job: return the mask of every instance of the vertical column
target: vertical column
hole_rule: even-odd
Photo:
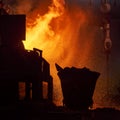
[[[53,79],[51,75],[48,81],[48,97],[49,101],[51,101],[52,103],[53,95]]]

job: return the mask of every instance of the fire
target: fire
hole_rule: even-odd
[[[54,92],[55,92],[54,96],[54,100],[58,106],[59,104],[60,106],[62,99],[62,95],[61,91],[60,82],[57,76],[57,72],[55,68],[54,64],[57,63],[64,67],[67,66],[71,66],[82,67],[87,65],[85,64],[89,64],[89,58],[91,54],[90,54],[92,50],[92,43],[94,35],[93,35],[91,30],[87,29],[88,23],[87,16],[88,14],[82,10],[78,9],[76,13],[76,9],[70,13],[69,12],[69,11],[65,9],[65,1],[63,0],[53,0],[51,6],[49,6],[49,10],[46,14],[42,15],[44,16],[38,15],[34,23],[31,23],[27,22],[27,27],[26,40],[24,43],[26,49],[33,49],[34,47],[43,50],[43,57],[47,59],[51,66],[51,75],[53,76],[54,88]]]
[[[61,16],[64,11],[63,12],[63,8],[62,3],[55,0],[53,0],[53,3],[49,8],[48,14],[47,12],[46,14],[42,16],[38,15],[38,17],[36,19],[35,23],[32,23],[31,25],[31,26],[29,25],[29,22],[28,24],[30,27],[28,27],[27,28],[26,41],[24,43],[26,48],[28,49],[32,49],[34,47],[41,48],[39,49],[46,50],[46,46],[49,49],[53,49],[53,51],[55,47],[54,43],[54,39],[55,41],[59,41],[60,37],[60,34],[55,34],[55,32],[50,25],[50,24],[53,19],[58,17]],[[31,28],[32,25],[33,24],[36,24],[32,27]]]

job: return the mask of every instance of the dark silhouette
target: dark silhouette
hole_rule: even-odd
[[[65,67],[63,70],[59,65],[55,64],[58,72],[58,75],[61,81],[61,83],[63,94],[64,99],[63,102],[67,108],[78,110],[83,109],[87,109],[92,106],[93,102],[92,96],[93,96],[94,91],[96,83],[97,80],[100,74],[100,73],[92,71],[91,71],[87,68],[83,67],[85,68],[79,68],[71,67],[73,68]]]
[[[24,15],[1,15],[0,18],[0,106],[14,105],[19,102],[20,102],[19,89],[19,83],[24,81],[25,85],[25,96],[23,100],[24,101],[37,101],[41,102],[44,101],[43,94],[43,89],[42,82],[44,81],[48,83],[48,96],[47,100],[52,103],[52,89],[53,87],[52,78],[50,74],[50,65],[42,56],[42,51],[38,49],[34,48],[33,50],[25,50],[22,40],[25,40],[26,24],[26,16]],[[32,92],[32,99],[31,96],[31,90]]]
[[[4,4],[3,4],[2,0],[0,0],[0,15],[8,15],[8,14],[4,8],[3,9]]]

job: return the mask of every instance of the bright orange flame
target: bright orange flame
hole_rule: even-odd
[[[83,67],[84,66],[89,65],[89,59],[92,48],[91,46],[92,46],[91,42],[94,36],[91,33],[94,31],[89,30],[87,17],[86,12],[83,12],[83,10],[77,10],[77,14],[74,10],[70,13],[66,10],[64,8],[64,4],[65,4],[64,0],[53,0],[52,4],[49,8],[49,10],[45,15],[41,16],[39,15],[36,19],[35,23],[28,27],[27,28],[26,41],[24,42],[26,50],[27,49],[31,49],[35,47],[36,48],[43,50],[43,57],[47,59],[49,62],[51,66],[51,73],[54,79],[54,92],[57,94],[54,94],[54,100],[58,106],[59,104],[60,106],[62,99],[62,95],[61,91],[60,82],[57,76],[57,72],[54,65],[56,63],[60,64],[62,67],[69,66]]]

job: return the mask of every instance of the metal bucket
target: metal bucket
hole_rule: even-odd
[[[63,69],[58,65],[56,63],[56,67],[58,71],[58,75],[61,81],[61,85],[64,99],[63,102],[65,106],[71,109],[75,109],[77,110],[84,109],[88,109],[93,103],[93,99],[92,99],[96,83],[97,80],[100,74],[100,73],[93,71],[91,71],[87,68],[74,68],[76,67],[69,68],[67,67]]]

